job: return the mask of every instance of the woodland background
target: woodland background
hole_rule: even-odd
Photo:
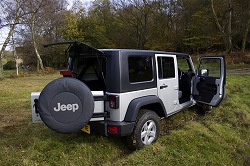
[[[62,0],[0,0],[0,7],[1,12],[0,23],[0,32],[8,26],[8,36],[5,40],[0,51],[0,79],[3,78],[3,64],[10,60],[22,59],[24,65],[36,66],[37,70],[47,67],[60,68],[64,67],[66,63],[65,47],[60,47],[44,49],[43,44],[66,41],[80,41],[97,48],[123,48],[146,49],[169,51],[185,52],[191,54],[216,53],[221,52],[228,55],[234,52],[239,52],[243,55],[246,50],[250,49],[250,37],[249,33],[250,19],[250,0],[144,0],[95,0],[87,4],[79,0],[72,1]],[[6,51],[8,45],[11,51]]]

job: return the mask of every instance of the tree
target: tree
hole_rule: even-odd
[[[7,13],[6,17],[5,18],[6,27],[7,26],[9,27],[9,31],[7,37],[4,42],[2,47],[0,51],[0,79],[3,79],[3,69],[2,58],[5,50],[10,40],[10,39],[14,32],[14,30],[19,23],[20,19],[25,15],[28,14],[22,10],[22,6],[24,2],[24,0],[16,0],[10,1],[4,0],[0,2],[0,5],[3,6],[3,9],[5,13]]]
[[[62,37],[58,35],[58,26],[56,29],[55,25],[60,23],[60,26],[63,26],[60,21],[57,20],[63,17],[62,16],[61,11],[65,9],[65,1],[63,0],[27,0],[26,3],[25,10],[30,12],[29,13],[31,14],[25,16],[24,21],[26,30],[25,32],[30,34],[31,38],[27,37],[30,35],[25,35],[27,36],[26,40],[31,40],[35,55],[36,55],[37,63],[37,70],[42,69],[43,71],[44,67],[41,51],[42,52],[43,51],[42,44],[44,44],[44,42],[49,40],[51,43],[51,40],[55,40],[55,38],[59,38]]]
[[[223,38],[224,42],[227,52],[227,53],[231,53],[232,51],[232,0],[228,0],[225,6],[227,6],[225,13],[226,17],[224,24],[225,25],[221,25],[219,19],[215,10],[214,4],[214,0],[211,0],[211,7],[215,22]]]
[[[220,35],[216,29],[215,31],[214,24],[214,20],[212,16],[211,11],[210,4],[208,0],[183,0],[181,4],[181,9],[183,9],[182,11],[178,11],[182,16],[179,21],[180,22],[184,22],[184,24],[182,25],[177,25],[182,29],[183,33],[183,34],[182,38],[185,49],[183,49],[187,52],[194,53],[199,53],[207,51],[209,49],[216,49],[217,46],[221,47],[220,36]]]
[[[246,46],[247,37],[249,32],[250,22],[250,1],[248,0],[247,7],[248,5],[246,15],[247,20],[246,18],[246,21],[245,28],[242,39],[242,52],[244,53]]]
[[[36,36],[37,36],[37,32],[35,28],[35,26],[37,22],[39,17],[42,18],[41,15],[40,11],[43,10],[41,9],[47,5],[49,5],[48,1],[44,0],[28,0],[30,1],[26,1],[26,10],[27,10],[31,13],[25,17],[25,22],[28,27],[29,27],[31,35],[34,50],[37,60],[37,70],[41,69],[44,70],[44,66],[42,61],[41,56],[39,53],[37,45],[37,41]],[[38,29],[39,31],[39,28]]]
[[[83,38],[83,33],[81,29],[80,29],[78,25],[79,23],[78,19],[76,14],[70,11],[64,12],[64,18],[63,23],[64,21],[64,26],[61,27],[60,30],[62,34],[64,39],[66,40],[73,41],[75,40],[82,41],[84,37]]]
[[[117,18],[121,26],[117,30],[121,31],[119,33],[121,37],[119,38],[123,40],[124,47],[130,48],[145,49],[145,46],[149,40],[150,36],[150,30],[149,32],[150,27],[152,24],[152,20],[154,8],[154,4],[153,1],[147,0],[142,1],[134,0],[118,0],[120,1],[113,2],[116,8],[118,17]]]
[[[20,60],[17,54],[16,47],[16,45],[13,35],[12,36],[12,41],[13,55],[15,61],[16,71],[16,75],[19,75],[19,66],[21,62],[21,58]]]
[[[119,28],[116,17],[115,13],[115,9],[113,5],[110,1],[111,0],[97,0],[92,3],[91,9],[90,7],[87,18],[86,15],[81,21],[79,26],[84,27],[84,35],[87,40],[93,44],[93,46],[97,47],[108,48],[116,47],[116,41],[117,29]]]
[[[175,22],[177,3],[173,0],[158,0],[160,1],[151,2],[151,9],[152,14],[149,19],[149,23],[148,28],[149,26],[148,34],[149,32],[149,37],[148,41],[145,46],[149,49],[158,50],[162,50],[173,51],[176,49],[174,45],[175,40],[177,37],[175,32],[176,28],[176,20]]]

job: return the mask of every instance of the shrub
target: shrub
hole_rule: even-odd
[[[11,70],[16,69],[16,65],[15,61],[8,61],[3,67],[4,70]]]
[[[57,71],[56,70],[50,67],[45,67],[44,70],[40,70],[35,73],[39,75],[53,74]]]
[[[56,70],[50,67],[46,67],[45,70],[46,74],[53,74],[57,71]]]

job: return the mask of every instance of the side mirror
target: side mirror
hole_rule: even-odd
[[[198,76],[209,76],[209,70],[207,69],[199,69],[198,72]]]

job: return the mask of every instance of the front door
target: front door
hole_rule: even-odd
[[[223,56],[217,56],[211,57],[205,56],[200,58],[199,64],[198,68],[196,72],[196,76],[194,80],[193,93],[193,97],[196,102],[203,103],[207,105],[214,106],[218,106],[223,99],[225,94],[226,73],[225,60]]]
[[[157,56],[156,54],[157,60],[157,64],[158,74],[157,79],[158,95],[164,104],[165,107],[168,115],[175,112],[179,103],[178,98],[178,77],[176,55],[158,54]]]

